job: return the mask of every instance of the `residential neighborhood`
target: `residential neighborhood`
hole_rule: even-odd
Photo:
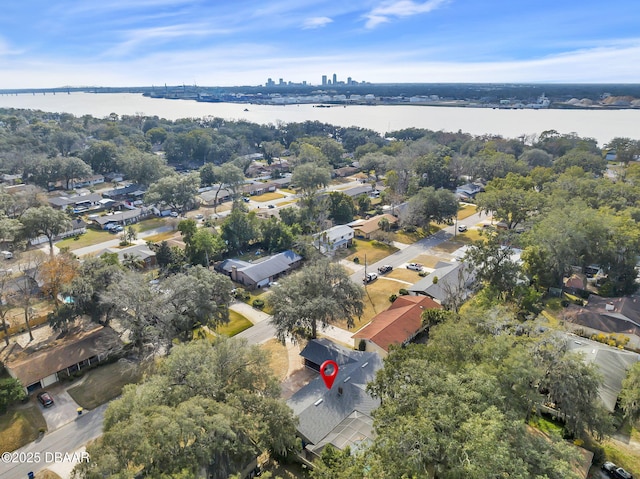
[[[312,123],[284,141],[267,127],[255,125],[253,135],[264,138],[250,147],[243,124],[192,121],[186,126],[154,118],[109,118],[84,126],[80,118],[27,117],[18,129],[0,129],[4,136],[34,135],[47,125],[62,134],[70,121],[83,135],[71,138],[73,150],[35,158],[31,164],[12,163],[8,144],[0,148],[0,164],[6,173],[0,186],[3,266],[0,270],[0,328],[3,398],[0,404],[0,443],[6,452],[43,452],[54,444],[64,444],[67,453],[87,452],[92,460],[0,464],[0,479],[48,471],[59,477],[107,477],[111,474],[177,475],[187,470],[191,477],[248,478],[267,472],[284,477],[341,477],[337,471],[411,477],[474,477],[469,467],[523,477],[599,477],[606,461],[637,475],[635,423],[640,394],[640,298],[637,294],[640,245],[634,209],[622,201],[606,203],[615,184],[620,197],[637,198],[637,165],[606,161],[604,152],[586,139],[551,134],[528,146],[513,140],[412,130],[382,135]],[[503,464],[493,463],[483,437],[493,430],[492,444],[510,458]],[[168,423],[194,424],[191,439],[184,442]],[[323,362],[337,363],[332,387],[323,382]],[[527,460],[528,450],[554,459],[547,464]],[[120,142],[96,137],[118,127]],[[147,146],[145,152],[124,144],[134,137]],[[455,460],[435,453],[447,443]],[[153,434],[160,416],[168,435]],[[113,463],[115,455],[137,459]],[[215,439],[226,430],[226,444]],[[9,120],[0,110],[0,127]],[[146,460],[142,451],[157,451]]]

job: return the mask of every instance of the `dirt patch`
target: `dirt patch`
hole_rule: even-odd
[[[293,394],[317,377],[318,373],[308,368],[305,367],[294,372],[281,383],[282,398],[285,400],[289,399]]]
[[[289,367],[289,362],[287,348],[284,346],[276,339],[272,339],[259,346],[270,354],[269,366],[271,370],[278,380],[281,381],[285,380]]]

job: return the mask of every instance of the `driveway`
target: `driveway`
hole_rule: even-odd
[[[54,402],[53,406],[45,408],[34,398],[41,409],[42,413],[47,425],[48,432],[52,432],[74,420],[78,417],[77,410],[79,406],[66,391],[64,388],[59,385],[46,389],[52,395]]]

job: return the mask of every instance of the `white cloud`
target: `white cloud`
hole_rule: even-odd
[[[407,17],[420,14],[428,13],[438,8],[450,0],[429,0],[422,3],[418,3],[411,0],[400,0],[398,1],[389,1],[385,2],[371,10],[365,17],[367,21],[365,25],[367,29],[372,29],[382,23],[389,22],[393,18],[398,18]]]
[[[309,18],[305,20],[302,26],[303,29],[314,29],[324,27],[333,21],[331,18],[325,16],[321,17],[315,17]]]

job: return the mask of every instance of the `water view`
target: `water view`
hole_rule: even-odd
[[[511,110],[503,109],[414,106],[409,105],[359,106],[320,108],[308,104],[283,106],[234,103],[202,103],[184,100],[153,99],[136,94],[105,94],[73,93],[52,95],[0,95],[0,107],[6,107],[70,113],[79,116],[87,114],[101,118],[114,112],[120,115],[139,115],[156,116],[171,119],[212,116],[232,120],[245,120],[260,124],[300,122],[314,120],[342,126],[356,126],[372,129],[381,133],[410,127],[425,128],[433,130],[456,131],[460,130],[476,135],[495,134],[510,138],[526,135],[537,135],[546,130],[554,129],[561,133],[575,133],[580,136],[596,138],[601,147],[615,137],[639,138],[640,110]]]

